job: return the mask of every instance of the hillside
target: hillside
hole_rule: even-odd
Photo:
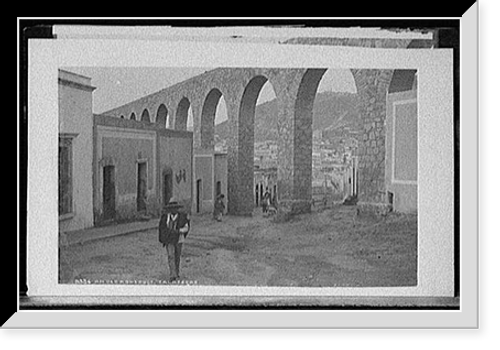
[[[313,130],[335,129],[341,126],[350,125],[355,125],[358,121],[358,99],[356,94],[329,92],[325,92],[317,94],[314,105],[313,114]],[[255,117],[255,141],[258,142],[269,140],[274,140],[278,137],[277,126],[277,102],[275,98],[274,100],[256,106]],[[216,125],[215,130],[216,139],[221,140],[227,138],[229,131],[227,121]]]

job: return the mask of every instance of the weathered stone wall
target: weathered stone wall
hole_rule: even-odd
[[[378,203],[386,203],[385,175],[385,164],[386,148],[385,142],[386,96],[393,71],[389,70],[363,69],[353,71],[360,101],[360,108],[363,131],[359,144],[358,151],[359,162],[358,175],[358,194],[359,202]]]
[[[387,204],[386,174],[385,170],[386,148],[386,131],[385,127],[386,115],[386,99],[390,83],[395,70],[381,69],[351,69],[355,82],[360,102],[360,110],[363,128],[359,138],[358,156],[359,160],[358,179],[358,204],[367,208],[373,205],[378,206]],[[379,39],[357,38],[323,38],[296,38],[288,40],[284,44],[349,46],[373,48],[391,48],[395,49],[418,48],[430,48],[434,43],[434,39],[430,40],[419,39],[415,40],[407,39]]]
[[[139,116],[146,107],[150,112],[152,122],[156,122],[157,109],[162,103],[168,108],[169,124],[178,129],[185,129],[186,113],[178,113],[180,101],[187,99],[193,112],[193,148],[213,151],[214,144],[213,137],[215,109],[222,95],[226,103],[230,133],[228,141],[228,211],[233,214],[250,215],[253,209],[254,116],[256,99],[264,83],[268,81],[272,84],[277,98],[278,110],[278,202],[287,212],[306,212],[310,210],[312,169],[312,108],[318,85],[326,69],[217,68],[105,113],[112,116],[129,118],[132,112]],[[358,198],[361,203],[386,203],[385,174],[385,131],[386,97],[393,70],[361,69],[352,69],[361,104],[360,110],[363,128],[360,138]],[[355,46],[381,48],[429,47],[432,40],[389,39],[337,38],[298,38],[288,40],[283,44]]]

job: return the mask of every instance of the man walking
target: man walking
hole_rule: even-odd
[[[189,215],[180,209],[182,209],[182,205],[171,199],[171,201],[164,207],[159,225],[159,240],[166,249],[170,276],[169,281],[172,282],[179,279],[180,261],[182,250],[182,246],[190,228]]]

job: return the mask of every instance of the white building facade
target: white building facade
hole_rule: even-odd
[[[92,93],[95,88],[91,84],[90,78],[59,69],[58,85],[59,101],[59,196],[58,200],[59,212],[59,231],[64,232],[82,229],[93,226],[92,186],[93,136]]]

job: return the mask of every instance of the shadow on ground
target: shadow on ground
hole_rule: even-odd
[[[191,231],[184,246],[181,267],[181,278],[187,282],[205,285],[331,287],[417,286],[417,216],[392,213],[384,217],[369,215],[357,215],[355,207],[338,205],[333,208],[309,214],[300,215],[285,223],[275,223],[258,212],[251,218],[225,216],[223,222],[216,222],[209,216],[193,216]],[[165,250],[158,242],[157,230],[153,230],[62,247],[60,253],[60,282],[99,281],[103,283],[139,283],[162,284],[169,278]]]

